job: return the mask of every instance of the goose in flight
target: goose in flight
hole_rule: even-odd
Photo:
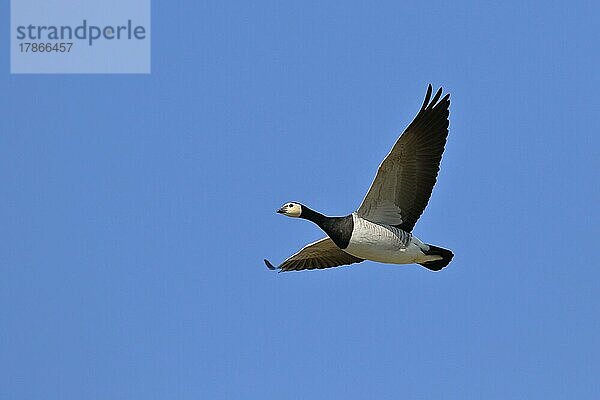
[[[438,271],[448,265],[453,256],[452,251],[423,242],[411,234],[416,222],[425,209],[436,181],[442,155],[448,134],[449,94],[441,98],[442,88],[431,98],[433,87],[429,84],[424,102],[416,117],[402,134],[379,167],[373,183],[357,211],[342,217],[331,217],[325,216],[297,202],[287,202],[276,212],[290,217],[306,219],[314,223],[326,233],[326,237],[308,245],[276,267],[265,258],[264,262],[269,269],[283,271],[296,271],[328,268],[357,263],[367,260],[392,264],[405,264],[416,263],[432,271]]]

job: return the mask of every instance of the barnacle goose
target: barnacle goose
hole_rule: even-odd
[[[422,242],[410,233],[425,209],[436,181],[442,155],[448,134],[450,95],[446,94],[441,100],[442,88],[431,98],[433,88],[429,84],[424,102],[416,117],[403,133],[379,167],[374,181],[357,211],[343,217],[327,217],[299,203],[289,201],[276,212],[287,216],[305,219],[313,222],[326,233],[326,237],[308,245],[276,267],[265,258],[264,262],[270,270],[293,271],[327,268],[357,263],[367,260],[393,264],[404,264],[417,263],[432,271],[438,271],[448,265],[453,256],[452,251]]]

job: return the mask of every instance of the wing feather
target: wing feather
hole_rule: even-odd
[[[442,88],[437,91],[431,100],[432,86],[429,84],[423,104],[417,115],[397,141],[390,152],[380,165],[374,180],[357,212],[361,217],[375,222],[393,225],[408,232],[412,231],[414,226],[426,207],[437,179],[441,159],[448,134],[450,95],[446,94],[441,100]]]
[[[330,238],[326,237],[315,242],[307,245],[299,251],[287,259],[276,268],[268,260],[264,260],[269,269],[278,269],[282,272],[287,271],[294,271],[329,268],[361,262],[364,260],[351,255],[338,248]]]

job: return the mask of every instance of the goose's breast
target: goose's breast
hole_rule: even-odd
[[[377,224],[363,219],[354,214],[354,228],[348,246],[345,251],[357,257],[380,262],[389,263],[409,263],[413,262],[420,252],[418,247],[412,243],[412,237],[410,234],[391,226]]]

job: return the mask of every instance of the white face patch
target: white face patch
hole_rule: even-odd
[[[297,203],[292,202],[288,203],[287,203],[282,206],[283,214],[289,217],[293,217],[295,218],[300,216],[302,211],[301,205]]]

